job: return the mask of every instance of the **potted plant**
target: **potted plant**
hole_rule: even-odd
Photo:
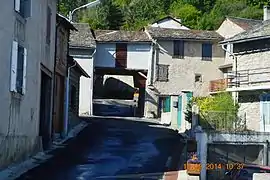
[[[196,153],[193,153],[191,158],[187,161],[186,168],[188,174],[193,175],[200,175],[201,168],[201,164],[198,158]]]

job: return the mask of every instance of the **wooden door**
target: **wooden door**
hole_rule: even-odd
[[[54,119],[53,124],[55,133],[61,133],[62,129],[63,131],[64,112],[64,95],[65,91],[64,90],[65,86],[64,81],[64,77],[60,75],[57,74],[55,77],[56,78],[56,82],[55,87],[56,85],[55,92],[55,98]]]
[[[116,56],[115,67],[122,68],[127,68],[127,44],[123,43],[118,43],[120,44],[116,44]]]

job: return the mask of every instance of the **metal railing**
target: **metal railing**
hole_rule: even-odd
[[[230,81],[228,81],[228,87],[233,87],[250,86],[263,85],[270,82],[270,67],[266,67],[268,68],[260,68],[243,70],[233,71],[229,73],[228,74],[228,79],[230,79]]]
[[[207,112],[200,112],[199,121],[200,126],[204,129],[208,131],[218,131],[233,132],[237,132],[248,131],[246,121],[246,114],[240,115],[242,116],[237,115],[237,112],[233,111],[209,111]]]

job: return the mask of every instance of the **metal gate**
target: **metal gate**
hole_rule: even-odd
[[[225,170],[228,169],[232,168],[233,164],[236,163],[257,164],[262,165],[263,161],[263,145],[241,145],[219,144],[209,144],[208,147],[208,158],[207,156],[208,161],[207,165],[209,166],[207,169],[207,180],[219,180],[223,178],[221,177],[224,177]]]

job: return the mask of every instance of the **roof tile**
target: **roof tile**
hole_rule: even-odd
[[[146,29],[153,38],[158,39],[164,39],[168,40],[179,39],[185,39],[204,40],[220,40],[224,38],[216,32],[214,31],[196,30],[175,29],[162,28],[156,27],[147,27]]]

